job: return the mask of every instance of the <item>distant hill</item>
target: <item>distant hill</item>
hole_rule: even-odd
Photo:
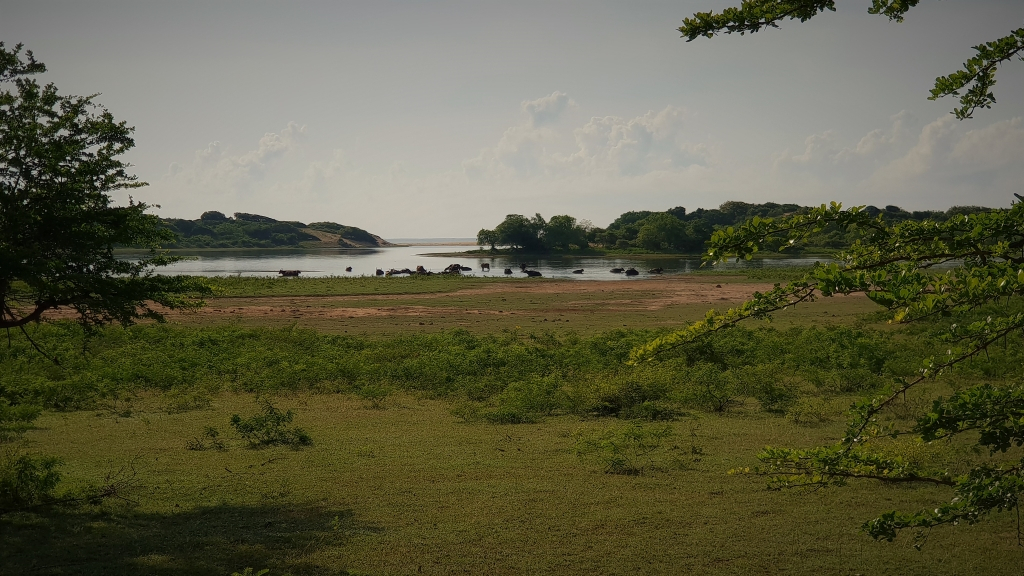
[[[198,220],[174,219],[162,219],[165,225],[177,234],[179,240],[166,246],[172,248],[265,248],[288,247],[332,247],[357,248],[389,246],[387,241],[362,229],[331,222],[316,222],[308,224],[296,221],[281,221],[262,215],[238,212],[231,217],[216,211],[203,212]]]

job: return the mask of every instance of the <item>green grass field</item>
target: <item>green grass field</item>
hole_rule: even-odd
[[[517,292],[527,281],[498,286],[482,280],[427,278],[417,281],[238,280],[210,308],[234,301],[257,307],[264,299],[309,298],[331,307],[330,297],[376,297],[367,290],[387,287],[391,301],[430,293],[475,310],[517,311],[522,318],[539,319],[563,308],[569,323],[542,322],[502,331],[503,324],[463,327],[464,313],[442,320],[427,308],[418,314],[437,323],[413,331],[396,322],[372,329],[373,317],[347,335],[332,317],[306,328],[278,325],[248,313],[240,320],[199,315],[166,325],[108,329],[85,341],[72,326],[44,325],[32,331],[42,346],[63,361],[60,369],[44,361],[20,338],[0,352],[0,382],[5,396],[47,409],[22,438],[0,448],[60,456],[64,491],[126,479],[122,497],[70,509],[44,509],[0,515],[0,574],[230,574],[248,567],[284,574],[1016,574],[1024,572],[1024,550],[1017,545],[1017,517],[1004,513],[973,526],[935,529],[919,552],[908,535],[892,543],[874,542],[858,530],[861,523],[889,509],[923,509],[949,497],[944,488],[859,483],[815,491],[769,491],[762,478],[728,472],[757,464],[755,453],[765,445],[802,447],[834,442],[843,432],[845,406],[891,377],[913,373],[918,358],[936,347],[927,326],[906,332],[873,323],[867,301],[837,300],[814,303],[773,324],[726,331],[710,348],[688,349],[654,364],[631,368],[623,364],[631,347],[669,326],[629,326],[632,310],[609,303],[628,300],[641,312],[665,291],[568,294],[566,290]],[[312,446],[251,448],[230,424],[232,414],[257,414],[259,396],[294,412],[294,422],[313,438]],[[584,450],[586,440],[633,425],[649,431],[667,427],[670,434],[647,455],[633,457],[643,474],[612,474],[607,453]],[[1018,375],[1024,349],[1017,338],[933,388],[938,393],[969,381]],[[963,457],[963,448],[896,443],[889,447],[928,467]],[[706,276],[709,286],[764,282],[764,277]],[[699,312],[696,303],[670,317],[674,321]],[[908,413],[924,399],[907,398]],[[215,427],[221,447],[204,431]]]

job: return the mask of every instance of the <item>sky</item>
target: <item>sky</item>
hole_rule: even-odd
[[[39,80],[54,83],[65,94],[90,94],[135,130],[136,147],[126,156],[147,186],[131,193],[161,216],[195,219],[206,210],[259,213],[283,220],[332,221],[363,228],[385,237],[470,237],[499,223],[506,214],[569,214],[604,227],[624,211],[713,208],[726,201],[896,205],[912,210],[948,208],[953,205],[1009,206],[1013,192],[1024,193],[1024,62],[1009,62],[999,69],[995,106],[962,123],[950,115],[955,99],[926,100],[935,78],[953,72],[975,52],[970,47],[1024,26],[1024,3],[1019,0],[925,0],[900,23],[866,13],[871,0],[839,0],[836,12],[751,35],[684,41],[676,29],[694,12],[733,6],[738,0],[613,1],[595,0],[288,2],[0,1],[0,42],[25,44],[49,69]]]

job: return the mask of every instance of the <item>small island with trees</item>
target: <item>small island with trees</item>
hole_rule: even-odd
[[[231,218],[218,211],[206,211],[196,220],[168,218],[161,221],[177,236],[174,240],[166,244],[165,248],[218,248],[222,249],[245,248],[369,248],[391,246],[389,242],[361,228],[330,222],[315,222],[307,224],[296,221],[280,221],[264,215],[236,212]]]

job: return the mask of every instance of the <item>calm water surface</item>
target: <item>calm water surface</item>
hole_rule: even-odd
[[[635,268],[641,272],[640,279],[648,275],[646,270],[661,267],[666,275],[689,273],[700,267],[701,261],[696,257],[647,257],[641,258],[625,256],[599,257],[590,256],[580,257],[556,255],[541,257],[496,256],[492,257],[470,257],[444,254],[469,250],[475,247],[462,245],[418,245],[368,249],[278,250],[216,250],[174,251],[178,254],[191,258],[162,269],[163,273],[208,276],[276,276],[279,270],[300,270],[302,275],[310,277],[341,276],[372,276],[377,269],[414,269],[419,265],[437,273],[454,262],[473,269],[465,275],[482,276],[502,276],[505,268],[512,268],[514,277],[523,276],[519,269],[520,263],[525,263],[530,269],[539,271],[546,277],[586,280],[627,280],[631,277],[608,272],[612,268]],[[720,265],[724,269],[807,266],[823,258],[787,258],[745,261]],[[481,263],[490,263],[491,272],[481,272]],[[584,269],[583,274],[572,274],[576,269]],[[346,272],[345,267],[352,267],[352,272]]]

